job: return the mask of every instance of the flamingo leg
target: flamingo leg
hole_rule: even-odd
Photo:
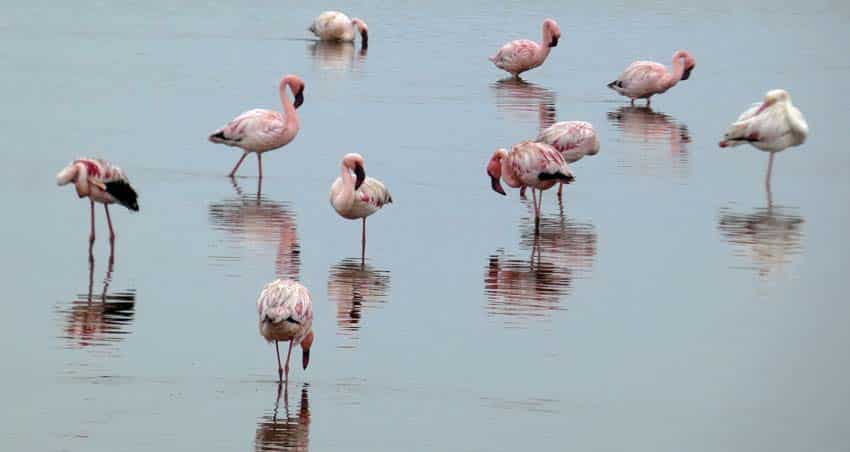
[[[279,382],[283,382],[283,370],[280,358],[279,348],[278,346],[278,342],[276,339],[275,344],[275,346],[278,364],[279,376]]]
[[[229,175],[230,177],[234,177],[238,169],[247,155],[247,151],[242,153],[243,154],[238,161],[232,170]]]
[[[361,250],[361,264],[362,266],[365,262],[365,258],[366,238],[366,218],[364,217],[362,221],[362,227]]]
[[[108,209],[108,205],[104,204],[104,207],[108,223],[110,234],[110,243],[114,245],[115,238],[115,234],[113,226],[111,222],[111,219],[110,214]]]
[[[533,203],[535,214],[535,234],[539,234],[539,216],[540,216],[537,197],[537,190],[532,187]],[[542,190],[540,194],[542,198]]]
[[[264,178],[263,177],[262,164],[262,155],[261,153],[257,153],[258,160],[259,178],[260,179]]]
[[[559,199],[559,201],[562,197],[563,188],[564,184],[563,183],[559,183],[559,187],[557,195]]]
[[[775,153],[771,152],[770,154],[768,168],[765,180],[765,186],[768,198],[768,208],[772,207],[771,179],[772,173],[772,169]]]
[[[633,106],[634,106],[634,98],[631,98],[630,101],[630,105]]]
[[[289,341],[289,346],[286,361],[284,368],[284,371],[286,379],[286,383],[288,384],[288,377],[289,367],[291,352],[293,347],[294,339]]]
[[[542,198],[543,190],[540,190],[538,199],[537,212],[536,226],[539,230],[540,216],[540,215],[542,211]]]
[[[94,201],[90,199],[91,214],[90,219],[91,219],[89,240],[90,244],[94,242],[95,240],[95,212]]]

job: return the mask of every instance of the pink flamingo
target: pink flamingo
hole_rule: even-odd
[[[498,68],[510,73],[517,79],[522,72],[541,66],[549,55],[551,48],[557,46],[561,33],[559,26],[555,20],[548,18],[543,21],[543,41],[539,44],[533,41],[524,39],[511,41],[502,46],[496,54],[489,58]]]
[[[549,144],[530,141],[525,141],[513,146],[510,152],[502,148],[498,149],[491,158],[487,166],[487,173],[491,179],[491,186],[493,190],[503,195],[507,195],[500,183],[500,177],[511,187],[516,188],[531,187],[534,201],[536,231],[539,229],[539,224],[543,190],[549,189],[557,182],[572,183],[575,178],[562,154]],[[535,193],[540,190],[539,200]]]
[[[137,194],[130,184],[125,172],[120,168],[104,160],[95,158],[82,158],[73,162],[57,174],[57,184],[61,186],[73,182],[79,198],[88,197],[90,201],[91,211],[91,229],[89,238],[90,246],[90,259],[93,258],[91,254],[91,247],[95,240],[95,226],[94,219],[95,211],[94,202],[103,204],[110,232],[110,243],[114,245],[115,234],[108,208],[109,204],[118,203],[133,211],[139,211]]]
[[[588,122],[580,121],[563,121],[554,124],[542,130],[538,136],[537,141],[548,144],[560,152],[566,162],[570,165],[588,155],[596,155],[600,148],[598,137],[593,125]],[[559,183],[558,198],[562,198],[563,183]],[[525,194],[525,186],[519,194],[524,198]]]
[[[385,185],[380,181],[370,177],[366,177],[363,157],[359,154],[349,153],[344,156],[341,162],[341,174],[332,185],[330,195],[330,203],[339,215],[347,219],[362,219],[361,263],[365,261],[366,232],[366,218],[378,211],[385,205],[393,202],[391,194]]]
[[[801,112],[792,104],[790,95],[786,90],[776,89],[766,93],[763,102],[754,104],[747,110],[741,114],[736,122],[732,124],[719,145],[724,148],[748,143],[759,149],[770,153],[768,168],[765,183],[769,193],[773,161],[775,153],[780,152],[790,147],[797,146],[805,142],[808,134],[808,126]]]
[[[310,349],[314,340],[314,334],[312,329],[313,309],[311,297],[307,288],[298,282],[291,280],[278,279],[267,284],[261,293],[257,301],[260,334],[269,342],[274,341],[278,362],[279,378],[282,383],[284,375],[288,383],[289,362],[294,342],[299,342],[302,349],[302,365],[304,370],[308,367],[310,355]],[[285,366],[281,366],[280,354],[278,345],[278,341],[290,341]]]
[[[342,12],[336,11],[325,11],[315,18],[308,30],[323,41],[329,41],[350,42],[354,41],[356,29],[360,31],[362,48],[368,47],[368,26],[364,21],[358,18],[350,18]]]
[[[284,146],[295,138],[299,130],[300,125],[296,109],[301,106],[304,100],[303,95],[305,85],[302,79],[294,75],[287,75],[280,81],[279,92],[280,98],[283,105],[283,113],[277,111],[262,109],[254,109],[245,112],[235,118],[223,127],[212,133],[208,138],[212,142],[242,148],[244,152],[228,176],[234,177],[237,170],[249,152],[256,152],[258,159],[259,178],[263,178],[261,154]],[[294,103],[290,102],[286,92],[287,85],[294,94]]]
[[[635,61],[614,81],[608,84],[608,87],[622,95],[630,98],[632,106],[635,99],[646,99],[646,106],[650,105],[650,96],[663,93],[681,81],[687,80],[695,66],[695,59],[688,51],[678,50],[673,54],[673,71],[669,72],[664,65],[650,61]]]

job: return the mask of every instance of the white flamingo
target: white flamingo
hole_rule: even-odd
[[[325,11],[315,18],[308,30],[322,40],[327,41],[352,42],[355,38],[355,32],[359,30],[361,37],[361,46],[364,48],[368,47],[368,26],[364,21],[358,18],[350,18],[344,13],[337,11]]]
[[[260,334],[269,342],[274,341],[278,362],[279,378],[282,383],[285,376],[288,383],[289,362],[293,344],[298,341],[302,349],[302,365],[304,370],[308,367],[311,347],[314,339],[314,334],[312,329],[313,309],[311,297],[307,288],[298,282],[291,280],[276,279],[265,286],[257,301]],[[290,341],[285,366],[281,365],[278,341]]]

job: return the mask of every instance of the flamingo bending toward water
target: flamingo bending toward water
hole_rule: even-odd
[[[792,103],[789,93],[781,88],[766,92],[763,102],[754,104],[739,116],[738,120],[732,124],[718,145],[723,148],[748,143],[760,150],[770,153],[768,168],[765,183],[769,193],[772,168],[775,153],[780,152],[790,147],[797,146],[805,142],[808,134],[808,126],[801,112]]]
[[[662,64],[650,61],[635,61],[614,81],[608,84],[608,87],[622,95],[630,98],[632,106],[635,99],[646,99],[646,106],[650,105],[650,96],[663,93],[681,81],[687,80],[696,64],[695,59],[688,51],[678,50],[673,54],[672,73]]]
[[[599,151],[600,147],[597,134],[592,124],[584,121],[563,121],[554,124],[542,130],[538,136],[536,141],[548,144],[560,152],[569,165],[588,155],[596,155]],[[558,197],[562,197],[563,183],[559,183]],[[520,191],[520,196],[525,197],[525,186]]]
[[[311,296],[307,288],[298,282],[291,280],[278,279],[267,284],[261,293],[257,301],[260,334],[269,342],[274,341],[278,362],[279,378],[282,383],[284,375],[288,383],[288,377],[290,357],[294,342],[298,342],[302,349],[302,365],[304,370],[308,367],[311,347],[314,339],[314,334],[312,329],[313,311]],[[278,341],[290,341],[285,366],[281,366],[280,354],[278,345]]]
[[[212,142],[241,148],[244,152],[228,176],[234,177],[237,170],[249,152],[256,152],[258,159],[258,170],[259,178],[263,178],[262,165],[262,153],[282,147],[292,141],[296,136],[300,127],[298,115],[296,109],[301,106],[304,100],[303,95],[305,84],[301,78],[295,75],[286,75],[280,82],[279,93],[283,108],[283,112],[263,109],[254,109],[242,113],[227,124],[210,135],[208,139]],[[294,98],[294,103],[290,102],[286,92],[287,86],[292,91]]]
[[[513,146],[510,152],[502,148],[498,149],[491,158],[487,166],[487,173],[491,179],[491,188],[502,195],[506,195],[499,179],[504,180],[510,187],[517,188],[531,187],[534,201],[536,231],[539,227],[539,223],[542,200],[542,192],[552,187],[557,182],[571,184],[575,178],[561,152],[550,145],[545,143],[529,141],[525,141]],[[540,191],[539,202],[535,191]]]
[[[336,11],[325,11],[315,18],[308,30],[323,41],[331,41],[350,42],[354,41],[356,30],[359,30],[361,37],[361,44],[363,48],[368,47],[368,26],[364,21],[358,18],[350,18],[342,12]]]
[[[73,162],[57,174],[57,184],[61,186],[70,183],[74,183],[76,191],[79,197],[89,197],[91,209],[91,229],[89,238],[90,246],[90,259],[92,259],[91,248],[95,239],[94,206],[95,202],[103,204],[110,232],[110,243],[114,244],[115,234],[108,208],[109,204],[118,203],[133,211],[139,210],[137,193],[130,184],[125,172],[120,168],[104,160],[96,158],[81,158]]]
[[[510,73],[515,77],[519,79],[519,74],[542,65],[550,53],[551,48],[556,47],[562,34],[556,20],[548,18],[543,21],[543,38],[541,43],[525,39],[511,41],[502,46],[496,54],[489,58],[498,68]]]
[[[332,185],[330,195],[330,203],[339,215],[347,219],[362,219],[361,262],[365,261],[366,231],[366,218],[378,211],[386,204],[392,203],[392,197],[386,186],[380,181],[370,177],[366,177],[364,159],[360,154],[350,153],[344,156],[341,162],[341,174]]]

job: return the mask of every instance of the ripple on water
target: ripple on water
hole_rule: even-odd
[[[620,167],[637,169],[640,174],[651,176],[669,174],[679,179],[687,178],[689,171],[689,155],[688,148],[692,139],[687,125],[667,114],[655,111],[651,107],[625,105],[607,113],[607,118],[619,134],[621,143],[637,146],[637,152],[629,146],[611,150],[617,153]]]
[[[362,264],[359,258],[347,258],[329,268],[328,281],[328,297],[337,304],[337,322],[339,334],[349,339],[339,348],[354,348],[358,338],[357,334],[361,327],[363,311],[375,308],[387,302],[391,281],[390,271],[373,267],[368,261]]]
[[[804,221],[796,208],[769,205],[768,207],[736,212],[730,207],[721,208],[718,217],[718,227],[724,241],[732,245],[735,255],[748,258],[752,264],[746,268],[754,270],[760,277],[767,278],[778,272],[783,273],[783,269],[792,261],[793,257],[803,251],[802,240],[804,235],[802,229]]]
[[[309,439],[311,417],[309,403],[309,385],[303,384],[300,393],[300,399],[297,406],[290,407],[288,389],[278,384],[277,395],[273,409],[258,420],[254,443],[254,450],[259,451],[305,451],[309,449]]]

